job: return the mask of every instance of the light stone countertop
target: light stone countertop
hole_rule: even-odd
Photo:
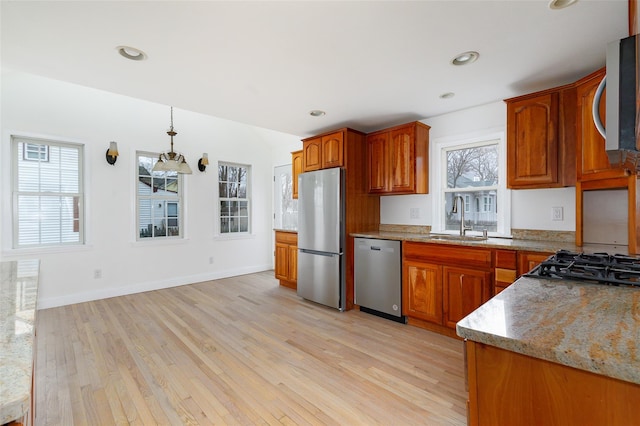
[[[457,334],[464,338],[522,354],[633,383],[640,384],[640,288],[627,286],[612,286],[578,282],[521,277],[517,281],[457,323]]]
[[[503,249],[538,252],[546,252],[553,253],[562,249],[577,252],[584,252],[588,253],[603,252],[622,254],[628,254],[628,246],[622,246],[587,244],[580,247],[571,242],[544,240],[536,240],[504,238],[489,238],[485,240],[443,240],[435,238],[433,234],[427,233],[393,232],[383,231],[371,232],[350,233],[352,237],[370,238],[431,243],[436,244],[456,245],[474,247],[497,249]]]
[[[39,260],[24,260],[18,261],[0,262],[0,424],[4,424],[22,417],[28,413],[31,405],[31,387],[34,357],[33,352],[38,283],[39,265]]]

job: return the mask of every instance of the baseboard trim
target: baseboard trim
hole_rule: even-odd
[[[143,282],[130,285],[87,292],[77,293],[63,296],[39,299],[37,310],[44,309],[109,298],[179,286],[249,274],[254,273],[261,272],[273,269],[272,265],[257,266],[228,270],[216,271],[209,273],[174,278],[167,280]]]

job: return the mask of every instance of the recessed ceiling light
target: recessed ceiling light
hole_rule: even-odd
[[[576,3],[578,1],[576,0],[551,0],[548,5],[549,9],[555,10],[562,9],[570,6]]]
[[[119,54],[124,57],[128,59],[138,61],[146,59],[147,55],[142,51],[138,49],[132,47],[126,46],[118,46],[117,49]]]
[[[318,117],[323,116],[327,113],[326,112],[321,110],[313,110],[309,112],[310,115],[314,117]]]
[[[474,51],[468,51],[463,53],[462,53],[453,58],[451,62],[454,65],[464,65],[469,64],[476,61],[479,57],[479,53]]]
[[[449,99],[454,97],[455,95],[455,93],[451,92],[447,92],[442,94],[439,96],[441,99]]]

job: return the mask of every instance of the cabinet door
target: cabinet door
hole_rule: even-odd
[[[558,102],[559,95],[557,91],[530,98],[508,102],[507,109],[507,160],[508,188],[529,188],[558,186],[558,131],[559,119]]]
[[[343,146],[343,132],[336,132],[322,137],[322,168],[342,167],[344,165],[343,156],[344,151]]]
[[[292,153],[292,198],[297,199],[298,197],[298,175],[303,172],[303,151],[296,151]]]
[[[442,267],[436,265],[410,261],[405,261],[403,265],[403,298],[402,302],[403,310],[403,314],[407,316],[420,319],[442,325]]]
[[[289,245],[288,248],[288,280],[293,282],[297,282],[297,256],[298,246]]]
[[[276,242],[275,247],[275,275],[276,279],[283,280],[289,280],[289,244],[280,243]]]
[[[455,267],[443,266],[443,279],[444,325],[455,329],[456,323],[473,311],[490,298],[488,292],[491,274],[487,272]]]
[[[303,143],[303,166],[305,172],[309,171],[318,170],[322,168],[322,138],[316,138],[314,139],[308,140]]]
[[[368,172],[369,176],[368,182],[369,188],[369,193],[382,193],[388,191],[388,151],[389,133],[385,132],[372,135],[367,137],[368,166],[369,166]]]
[[[415,129],[413,125],[390,131],[389,142],[390,146],[389,150],[390,160],[390,192],[413,192],[415,189],[415,156],[414,141]]]
[[[578,180],[588,180],[615,177],[624,175],[624,169],[612,169],[605,148],[605,140],[600,134],[595,126],[592,115],[592,107],[596,90],[604,74],[603,70],[577,86],[578,111],[577,130],[576,136],[578,141],[577,150],[577,157],[578,165],[577,170]],[[605,107],[606,89],[599,106],[600,117],[604,120],[606,111]]]

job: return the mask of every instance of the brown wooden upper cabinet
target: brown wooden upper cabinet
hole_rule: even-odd
[[[338,131],[333,133],[315,137],[303,140],[303,169],[305,172],[335,167],[340,167],[344,166],[344,131]]]
[[[428,194],[428,137],[430,127],[420,122],[413,122],[367,134],[368,176],[369,193],[384,194]]]
[[[295,151],[291,153],[292,157],[292,198],[297,199],[298,197],[298,175],[303,172],[303,150],[298,150],[300,151]]]
[[[595,127],[592,114],[592,107],[596,90],[605,74],[605,69],[603,68],[576,82],[578,108],[577,131],[578,144],[577,149],[577,179],[581,181],[621,177],[626,175],[624,168],[612,168],[605,150],[605,140]],[[601,99],[599,108],[600,116],[604,122],[606,110],[605,106],[606,90]]]
[[[508,187],[515,189],[563,187],[575,185],[575,109],[575,88],[570,85],[505,100],[507,104],[507,167]]]

